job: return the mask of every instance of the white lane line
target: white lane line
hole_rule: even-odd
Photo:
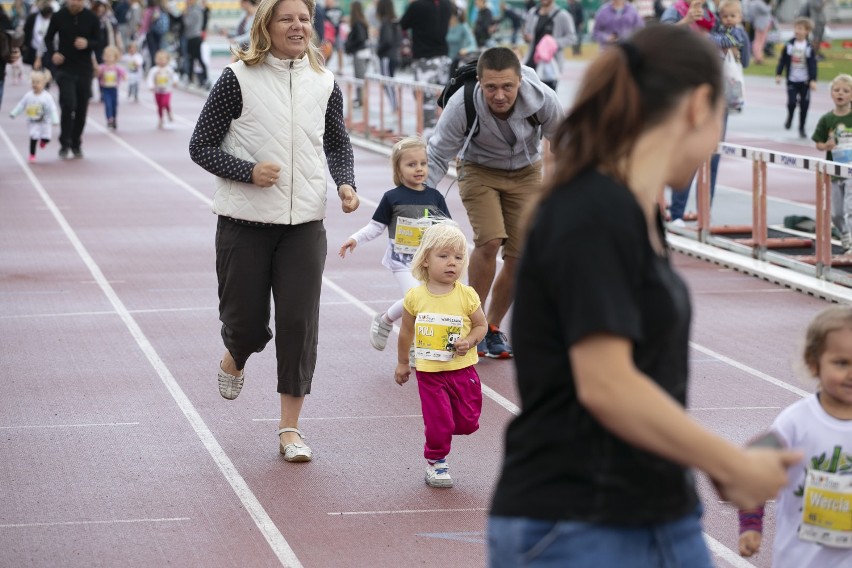
[[[304,421],[345,420],[364,420],[387,419],[414,418],[422,418],[422,414],[411,414],[407,415],[397,415],[375,416],[352,416],[330,417],[299,417],[299,421]],[[253,418],[252,422],[276,422],[280,421],[280,418]]]
[[[141,424],[138,422],[118,422],[116,423],[93,423],[71,424],[62,424],[50,425],[51,424],[36,425],[0,426],[0,430],[27,429],[39,429],[62,428],[73,428],[96,427],[135,426]]]
[[[775,410],[780,409],[783,407],[771,406],[754,406],[750,407],[688,407],[687,410],[690,411],[717,411],[732,410],[736,411],[743,410]]]
[[[178,522],[192,520],[188,517],[178,517],[176,518],[155,518],[123,519],[85,521],[42,522],[36,523],[0,524],[0,529],[21,528],[47,527],[66,526],[89,525],[114,524],[137,523],[150,523],[173,522]]]
[[[404,514],[436,513],[459,512],[480,512],[487,511],[487,508],[461,508],[457,509],[432,509],[410,510],[396,510],[374,511],[358,511],[336,512],[328,512],[327,515],[332,516],[366,515],[381,515]]]
[[[734,295],[751,294],[778,293],[792,293],[795,291],[787,288],[779,288],[777,289],[767,289],[733,290],[717,290],[697,291],[693,291],[691,295],[723,295],[730,294]]]
[[[3,128],[0,126],[0,134],[13,156],[84,263],[147,359],[189,422],[201,441],[280,561],[284,566],[301,568],[301,564],[292,549],[238,471],[202,418],[128,310],[109,283],[101,270],[45,189],[22,158]],[[170,178],[174,176],[137,151],[133,150],[139,157]],[[175,178],[180,184],[199,197],[200,193]],[[133,148],[111,134],[109,135],[127,148]]]
[[[704,533],[704,538],[709,550],[736,568],[754,568],[754,565],[743,558],[706,533]]]
[[[783,381],[737,361],[696,343],[691,341],[688,343],[692,348],[700,352],[715,358],[757,378],[805,398],[811,394],[804,390],[789,384]]]

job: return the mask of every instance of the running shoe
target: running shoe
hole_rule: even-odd
[[[385,322],[382,318],[383,314],[376,314],[371,322],[370,333],[370,342],[373,348],[381,351],[385,349],[389,335],[393,328],[393,325]]]
[[[431,463],[427,463],[425,478],[425,483],[431,487],[440,488],[451,488],[453,485],[453,481],[449,473],[449,467],[446,459],[441,459]]]
[[[489,329],[486,334],[485,338],[486,346],[486,351],[485,356],[496,359],[507,359],[512,357],[512,350],[508,342],[507,336],[495,326],[489,324]]]

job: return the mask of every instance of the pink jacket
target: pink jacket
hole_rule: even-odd
[[[538,63],[551,61],[559,49],[559,47],[555,39],[552,35],[546,34],[541,39],[537,45],[534,54],[534,62]]]

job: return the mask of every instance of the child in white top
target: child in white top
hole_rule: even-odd
[[[450,216],[444,197],[440,192],[425,185],[428,173],[428,161],[425,141],[414,136],[399,140],[394,146],[391,157],[395,187],[384,194],[370,223],[348,238],[340,248],[339,255],[344,259],[347,250],[353,252],[357,246],[377,238],[387,230],[389,239],[382,264],[392,272],[398,283],[403,295],[411,288],[420,284],[411,274],[411,262],[420,242],[423,229],[431,225],[430,218]],[[375,315],[371,324],[370,335],[371,345],[378,350],[384,350],[394,322],[403,316],[403,302],[401,298],[383,313]]]
[[[174,72],[170,65],[170,55],[166,50],[161,50],[156,53],[155,60],[156,65],[151,68],[147,76],[147,84],[150,89],[154,91],[157,107],[159,120],[158,127],[163,129],[163,114],[166,113],[171,123],[173,119],[170,104],[170,100],[173,87],[176,82],[176,77]]]
[[[56,104],[52,96],[45,88],[50,79],[50,72],[46,71],[32,71],[31,76],[32,90],[26,93],[9,114],[13,119],[25,110],[30,139],[28,160],[33,163],[36,159],[36,146],[44,148],[52,136],[52,125],[59,124],[59,117]]]
[[[138,52],[138,47],[135,41],[132,41],[128,44],[127,51],[122,57],[121,61],[127,71],[128,95],[128,101],[132,98],[134,102],[138,102],[138,87],[143,77],[144,57]]]
[[[771,429],[782,445],[805,451],[804,467],[797,465],[788,472],[789,481],[779,494],[776,505],[776,533],[773,548],[773,567],[791,567],[847,568],[852,566],[852,306],[834,306],[824,310],[815,317],[807,330],[803,359],[809,370],[820,382],[817,393],[791,405],[776,418]],[[763,510],[740,512],[740,555],[750,556],[758,552],[761,544]]]
[[[426,229],[420,246],[412,261],[412,273],[422,284],[406,292],[398,343],[398,364],[395,371],[395,380],[400,386],[408,381],[411,373],[408,347],[415,341],[416,373],[426,437],[424,456],[427,461],[425,480],[430,487],[453,487],[446,458],[450,452],[453,435],[467,435],[477,431],[482,402],[481,384],[475,366],[478,361],[476,346],[485,336],[488,325],[476,290],[459,282],[466,269],[469,257],[466,239],[456,224],[450,221],[442,221]]]

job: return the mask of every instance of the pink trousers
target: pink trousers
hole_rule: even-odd
[[[425,429],[425,439],[424,455],[427,460],[435,460],[444,458],[450,453],[452,436],[470,434],[478,430],[482,404],[482,394],[480,380],[474,365],[461,369],[442,372],[426,372],[416,371],[418,386]]]
[[[158,114],[160,118],[162,118],[164,110],[168,112],[170,111],[170,101],[171,93],[155,93],[155,99],[157,106]]]

